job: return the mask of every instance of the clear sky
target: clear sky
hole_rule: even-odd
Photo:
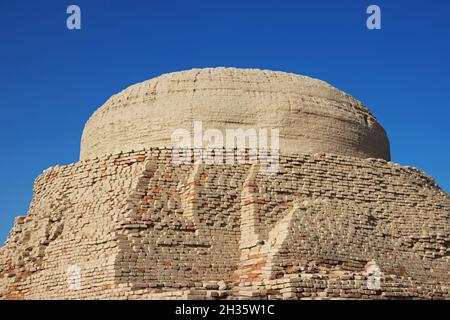
[[[390,141],[393,162],[417,167],[434,177],[438,184],[448,192],[450,188],[449,151],[450,91],[450,0],[419,1],[407,0],[383,1],[333,0],[283,1],[245,0],[201,1],[192,0],[104,1],[46,1],[0,0],[0,151],[0,244],[6,239],[16,216],[26,214],[32,195],[33,181],[43,170],[51,166],[76,162],[79,156],[79,144],[83,126],[89,116],[113,94],[132,84],[169,72],[194,68],[223,66],[248,67],[292,72],[319,78],[354,96],[368,106],[387,131]],[[366,25],[366,8],[371,4],[379,5],[382,15],[382,30],[367,30]],[[81,7],[81,30],[67,30],[66,25],[66,9],[72,3]]]

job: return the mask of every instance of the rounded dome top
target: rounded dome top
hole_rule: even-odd
[[[212,129],[220,129],[225,134],[225,129],[279,129],[280,154],[307,153],[325,152],[364,158],[379,158],[390,160],[389,142],[384,130],[367,108],[351,96],[320,80],[289,73],[252,69],[222,68],[206,68],[170,73],[132,86],[113,96],[91,116],[84,128],[81,144],[80,156],[81,160],[94,158],[103,154],[115,153],[141,149],[147,147],[171,147],[175,145],[171,138],[172,134],[176,129],[183,128],[193,133],[194,121],[202,121],[203,130]]]

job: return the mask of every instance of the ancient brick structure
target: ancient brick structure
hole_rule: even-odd
[[[165,75],[132,87],[113,97],[88,120],[83,136],[80,162],[50,168],[36,179],[33,198],[27,216],[17,218],[5,245],[0,250],[0,299],[331,299],[335,298],[374,299],[418,298],[450,299],[449,284],[450,196],[438,187],[432,178],[414,167],[403,167],[389,161],[389,144],[383,129],[364,106],[349,96],[320,81],[290,74],[266,71],[216,68],[188,71]],[[273,175],[260,174],[259,164],[173,164],[170,132],[177,127],[188,127],[194,120],[201,120],[214,128],[239,127],[280,127],[281,153],[279,171]]]

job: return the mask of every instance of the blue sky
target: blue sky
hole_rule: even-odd
[[[434,177],[440,186],[448,192],[450,188],[449,160],[450,76],[450,0],[420,1],[359,1],[355,0],[275,1],[195,1],[150,0],[146,1],[16,1],[0,1],[0,151],[0,244],[5,240],[13,224],[14,217],[26,213],[32,196],[33,181],[43,170],[51,166],[76,162],[79,155],[79,144],[83,126],[88,118],[108,97],[132,84],[169,72],[199,67],[232,66],[286,71],[319,78],[354,96],[368,106],[389,133],[393,161],[418,167]],[[69,31],[66,27],[66,7],[71,4],[79,4],[82,14],[82,30]],[[371,4],[379,5],[382,12],[382,30],[366,29],[366,8]]]

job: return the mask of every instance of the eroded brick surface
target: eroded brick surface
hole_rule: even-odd
[[[124,299],[292,299],[369,298],[373,299],[426,298],[440,299],[449,298],[449,233],[450,197],[436,185],[433,179],[416,169],[376,159],[361,159],[330,154],[281,156],[280,172],[275,175],[259,175],[256,165],[173,165],[171,159],[171,150],[154,148],[105,156],[68,165],[50,168],[36,179],[33,198],[28,214],[17,219],[4,247],[0,248],[0,297],[4,299],[103,299],[107,298]],[[374,263],[381,271],[380,289],[369,289],[367,267]],[[79,287],[71,288],[67,269],[76,265],[80,271]]]

